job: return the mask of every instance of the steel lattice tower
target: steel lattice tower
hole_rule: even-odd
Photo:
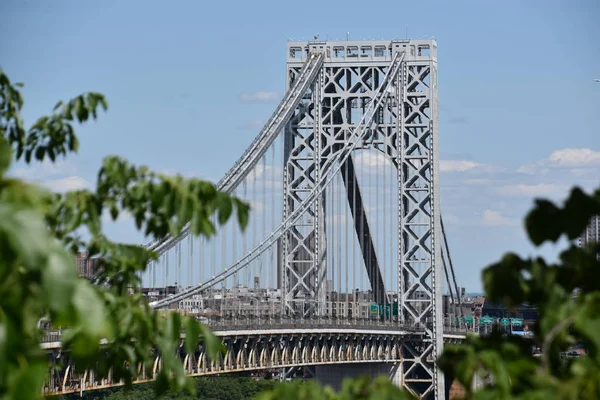
[[[404,59],[383,106],[376,110],[375,121],[358,148],[379,150],[396,167],[398,183],[398,240],[396,244],[398,256],[398,293],[399,323],[423,326],[427,335],[413,341],[406,339],[403,351],[406,360],[402,366],[403,383],[406,387],[420,394],[443,393],[443,379],[434,364],[442,348],[442,280],[440,210],[438,183],[437,72],[436,44],[434,40],[406,40],[402,41],[289,42],[287,49],[287,88],[291,86],[301,70],[305,60],[313,53],[324,53],[324,62],[318,77],[296,109],[284,132],[284,218],[292,213],[319,181],[323,164],[343,148],[388,71],[393,55],[403,51]],[[283,238],[280,275],[283,280],[284,314],[301,317],[318,316],[325,301],[326,248],[324,208],[325,197],[321,196]],[[381,302],[386,295],[386,286],[396,286],[384,281],[379,268],[352,161],[350,157],[341,169],[360,244],[375,302]]]

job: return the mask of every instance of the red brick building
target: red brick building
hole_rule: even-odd
[[[96,270],[96,266],[98,259],[94,258],[89,258],[88,252],[78,252],[76,259],[77,264],[78,274],[83,277],[92,277]]]

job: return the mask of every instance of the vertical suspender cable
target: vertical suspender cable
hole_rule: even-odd
[[[356,291],[358,284],[356,277],[357,270],[356,261],[356,246],[352,246],[352,289],[355,294],[355,298],[359,295]],[[356,193],[357,187],[356,189],[355,183],[359,180],[356,176],[356,168],[354,168],[355,172],[355,178],[353,181],[352,188],[353,194],[353,198],[356,198]],[[354,225],[356,218],[356,207],[351,208],[352,218],[352,222]],[[353,157],[351,153],[349,158]],[[349,273],[346,278],[348,279]],[[348,176],[348,174],[345,175]],[[358,236],[357,239],[358,241]]]
[[[188,235],[188,252],[189,250],[188,257],[188,279],[187,286],[190,286],[194,284],[193,279],[193,243],[194,239],[192,235]]]
[[[339,273],[340,275],[344,265],[346,266],[345,270],[347,275],[347,263],[342,260],[341,244],[342,240],[341,217],[337,216],[341,216],[342,204],[342,183],[340,182],[335,186],[337,179],[332,180],[332,188],[336,194],[333,196],[337,196],[337,207],[334,214],[336,216],[336,220],[334,222],[337,226],[337,236],[336,234],[337,241],[332,244],[337,246],[337,264]],[[351,300],[349,288],[347,287],[345,291],[344,303],[347,310],[349,306],[353,306]],[[350,311],[346,311],[346,320],[348,317],[348,312]],[[341,182],[341,175],[337,177]]]
[[[245,255],[247,250],[247,230],[245,230],[242,234],[242,255]],[[243,196],[244,200],[247,200],[247,179],[244,179],[243,184],[242,182],[243,190]],[[249,268],[247,265],[244,269],[244,270],[246,277],[246,282],[248,288],[249,286],[249,278],[248,280],[249,272]],[[242,278],[243,280],[243,276],[242,274]]]
[[[265,153],[262,160],[263,162],[263,187],[262,198],[263,210],[261,214],[262,224],[261,241],[266,235],[266,213],[268,205],[267,202],[267,185],[273,185],[274,180],[267,180],[268,173],[267,168],[267,157]],[[267,281],[266,277],[263,277],[264,265],[267,254],[263,254],[260,261],[259,274],[260,279]],[[270,189],[273,190],[273,188]]]
[[[463,316],[462,301],[458,287],[454,270],[450,254],[446,235],[442,217],[440,213],[440,220],[443,238],[446,251],[448,258],[450,269],[454,284],[458,300],[459,311],[461,317]]]
[[[344,212],[344,220],[345,242],[344,246],[346,251],[344,262],[346,276],[350,275],[349,269],[351,264],[350,260],[349,231],[349,226],[348,222],[350,217],[349,213],[349,206],[343,206]],[[341,168],[346,168],[346,172],[340,179],[340,188],[341,190],[341,185],[345,183],[344,190],[349,190],[348,183],[348,164],[347,164]],[[351,294],[352,302],[355,307],[357,303],[356,294],[357,293],[353,290],[354,282],[352,286],[351,292],[348,293],[349,297]],[[354,319],[358,317],[357,315],[353,315]]]
[[[181,276],[181,242],[178,243],[177,252],[177,275],[178,273],[177,281],[177,285],[178,287],[182,287]]]

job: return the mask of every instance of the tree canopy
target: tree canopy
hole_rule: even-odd
[[[109,107],[105,97],[94,91],[57,104],[48,116],[42,116],[27,129],[20,113],[24,103],[19,83],[12,84],[6,74],[0,69],[0,361],[0,399],[38,399],[48,371],[48,359],[40,347],[39,319],[48,318],[54,326],[70,327],[62,343],[81,371],[92,366],[100,376],[113,367],[113,379],[122,379],[130,387],[138,365],[153,362],[152,349],[162,352],[164,365],[154,385],[158,392],[187,390],[193,394],[199,388],[185,375],[181,362],[173,352],[182,331],[187,332],[185,346],[190,352],[202,338],[212,356],[223,350],[221,343],[206,327],[176,313],[160,314],[150,308],[139,293],[129,295],[129,289],[139,287],[138,275],[157,255],[136,244],[113,243],[102,231],[102,215],[108,212],[114,221],[122,212],[132,214],[137,228],[153,239],[178,234],[185,223],[190,222],[192,235],[212,236],[218,228],[211,220],[212,215],[222,225],[235,213],[242,229],[247,225],[249,206],[241,200],[216,190],[213,184],[199,180],[153,173],[145,166],[135,166],[120,157],[108,156],[102,163],[94,190],[79,190],[61,194],[49,192],[38,185],[11,177],[8,170],[15,162],[36,163],[46,160],[53,162],[78,150],[79,143],[74,126],[95,118]],[[598,245],[580,248],[574,242],[593,215],[600,214],[600,189],[591,195],[576,187],[562,206],[540,199],[524,221],[530,239],[536,246],[565,237],[570,241],[557,263],[551,264],[541,258],[524,259],[515,254],[506,254],[500,261],[486,268],[482,274],[487,298],[513,307],[523,303],[538,307],[540,318],[533,331],[542,349],[541,358],[532,357],[527,340],[503,335],[498,331],[487,337],[469,336],[464,344],[446,347],[438,363],[445,372],[462,383],[471,398],[576,399],[600,399],[600,269]],[[385,379],[360,378],[347,381],[339,394],[314,382],[278,385],[259,394],[257,399],[394,399],[411,397]],[[80,248],[101,259],[95,286],[77,276],[74,255]],[[586,355],[565,361],[559,354],[574,343],[584,344]],[[476,391],[470,390],[475,374],[485,378],[486,386]],[[106,339],[112,344],[100,350],[100,338]]]
[[[0,69],[0,360],[0,398],[38,398],[48,371],[48,359],[39,346],[40,332],[37,321],[47,317],[54,326],[70,327],[63,341],[63,348],[69,351],[78,369],[83,370],[92,366],[103,377],[112,366],[115,379],[123,379],[129,386],[136,373],[136,365],[153,363],[152,348],[161,352],[164,367],[157,379],[157,389],[177,391],[186,388],[193,392],[195,388],[185,376],[182,365],[172,350],[178,344],[182,328],[187,333],[185,347],[191,351],[202,337],[211,356],[222,350],[220,342],[204,325],[175,313],[161,315],[150,308],[139,293],[129,296],[129,289],[139,287],[138,275],[156,255],[136,244],[113,243],[102,231],[102,215],[107,211],[114,220],[123,212],[133,215],[137,228],[155,240],[168,234],[178,235],[184,224],[191,221],[191,234],[212,236],[217,228],[209,218],[216,214],[219,225],[225,223],[235,211],[242,229],[247,223],[249,206],[239,199],[217,190],[213,184],[199,180],[153,173],[145,166],[135,166],[118,157],[110,156],[105,158],[99,171],[95,190],[79,190],[61,194],[52,193],[34,184],[10,177],[7,173],[14,162],[20,160],[28,164],[47,160],[51,162],[77,151],[79,144],[73,125],[98,117],[98,112],[107,110],[108,104],[103,95],[92,92],[83,94],[67,102],[58,102],[50,115],[41,117],[26,130],[21,113],[24,102],[19,89],[21,84],[12,84],[6,74]],[[93,285],[77,276],[74,256],[79,249],[86,249],[91,257],[100,255],[96,280],[101,285]],[[108,340],[112,345],[100,349],[100,338]]]

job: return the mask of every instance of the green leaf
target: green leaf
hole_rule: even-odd
[[[56,157],[54,151],[52,147],[49,147],[47,151],[49,157],[52,162],[54,162]]]
[[[63,102],[64,101],[58,101],[55,106],[54,105],[53,111],[55,111],[60,107],[62,106]]]
[[[108,107],[108,103],[104,96],[100,94],[96,94],[96,97],[98,101],[99,101],[102,106],[104,111],[107,111]]]
[[[240,200],[238,199],[234,199],[235,203],[236,203],[238,222],[242,230],[245,230],[248,224],[249,216],[249,206]]]
[[[220,354],[224,354],[226,349],[222,342],[209,328],[202,324],[198,324],[200,335],[203,339],[207,354],[210,359],[216,359]]]
[[[526,218],[525,224],[530,240],[537,246],[541,245],[543,242],[548,241],[556,242],[562,233],[563,219],[562,211],[551,202],[546,200],[536,200],[536,206],[529,214]]]
[[[114,221],[118,218],[119,212],[118,207],[117,207],[114,205],[113,204],[110,208],[110,214],[112,218],[113,222]]]
[[[37,147],[35,151],[35,156],[36,160],[41,161],[45,158],[44,157],[46,149],[44,146],[39,146],[41,147]]]
[[[5,393],[7,399],[20,399],[29,400],[38,399],[40,396],[40,389],[46,377],[47,371],[47,364],[39,360],[32,360],[32,363],[23,365],[19,368],[12,371],[11,375],[10,389],[9,393]]]
[[[566,223],[565,232],[570,240],[572,240],[580,236],[589,223],[592,216],[600,214],[600,203],[591,197],[584,193],[581,189],[576,187],[577,188],[572,189],[570,196],[565,203],[564,210],[565,215],[564,219]]]
[[[191,318],[187,320],[186,329],[185,349],[188,354],[192,353],[198,346],[201,330],[199,323],[195,320]]]
[[[11,164],[12,152],[11,148],[4,138],[0,136],[0,178],[7,171]]]
[[[75,289],[73,295],[73,303],[77,314],[78,322],[83,328],[83,331],[92,337],[98,340],[108,333],[107,317],[102,300],[91,286],[87,282],[78,279],[75,285]]]
[[[75,269],[74,260],[67,258],[63,252],[55,251],[49,255],[47,264],[43,271],[43,289],[46,295],[46,300],[49,307],[58,317],[62,323],[73,323],[70,305],[74,293],[76,276]]]
[[[231,215],[233,209],[231,199],[225,196],[220,196],[219,200],[219,211],[218,215],[219,223],[221,225],[225,224]]]

